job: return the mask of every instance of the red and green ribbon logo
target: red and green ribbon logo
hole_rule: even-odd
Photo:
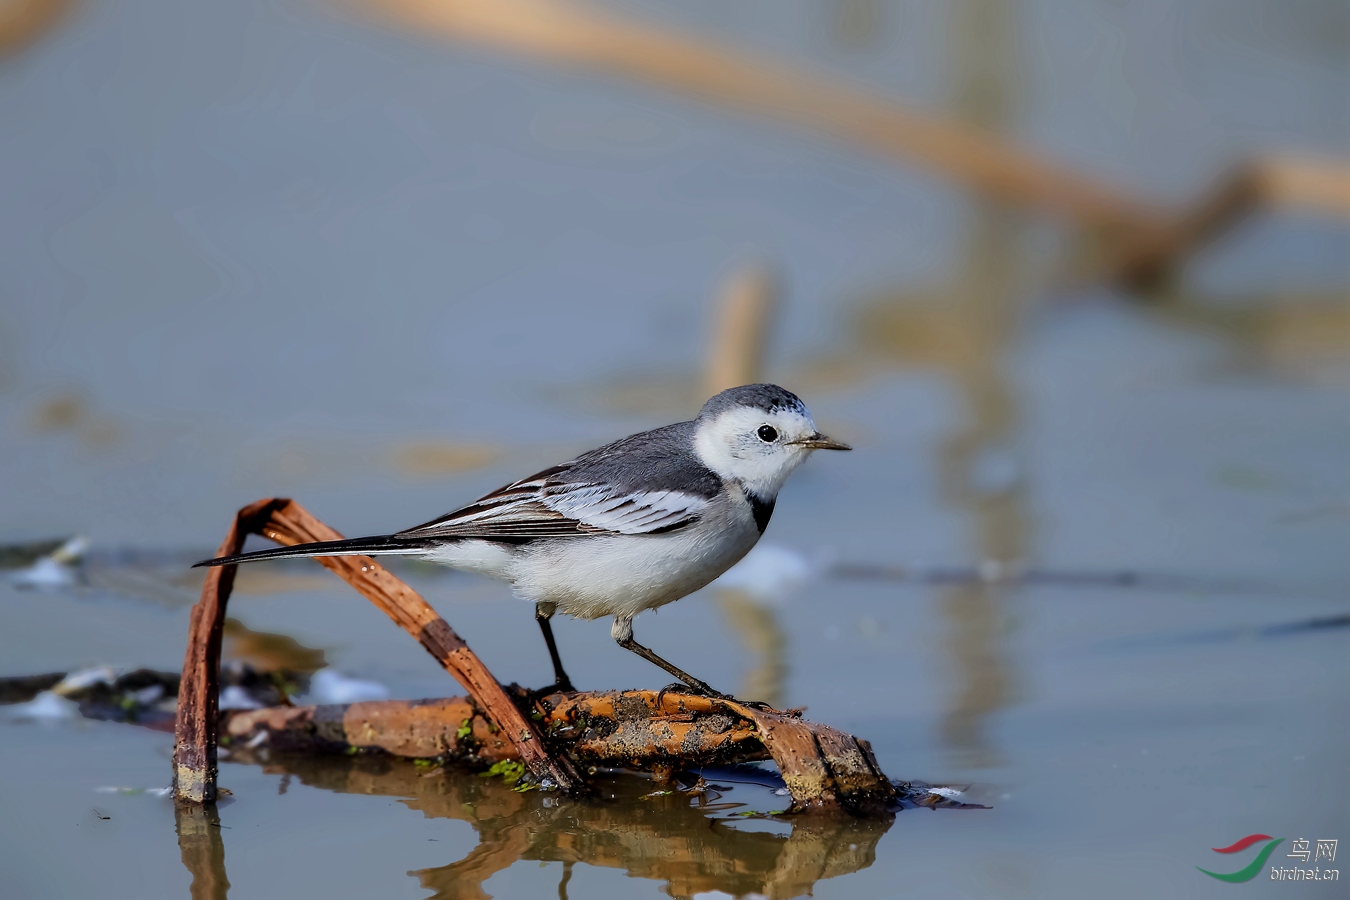
[[[1230,873],[1216,873],[1197,866],[1200,871],[1216,879],[1231,883],[1243,883],[1251,880],[1258,874],[1277,845],[1282,842],[1283,838],[1274,838],[1265,834],[1250,834],[1224,848],[1211,848],[1216,852],[1226,854],[1238,853],[1261,841],[1267,842],[1250,863],[1238,871]]]

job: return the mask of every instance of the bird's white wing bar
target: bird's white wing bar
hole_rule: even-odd
[[[566,490],[549,490],[541,498],[542,505],[582,524],[600,530],[625,534],[643,534],[671,530],[694,520],[707,510],[709,503],[707,499],[677,491],[665,490],[624,492],[608,485],[568,485]]]
[[[455,537],[517,540],[605,533],[638,535],[669,531],[694,522],[710,505],[707,499],[677,491],[624,491],[611,485],[575,483],[550,483],[539,479],[512,484],[448,515],[397,535],[401,538]]]

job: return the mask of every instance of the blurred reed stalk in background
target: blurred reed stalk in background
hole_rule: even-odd
[[[722,284],[715,299],[714,319],[705,371],[703,396],[711,396],[725,389],[762,380],[768,335],[777,307],[778,281],[765,263],[757,261],[735,268]]]
[[[778,308],[779,281],[767,264],[759,259],[733,268],[715,295],[713,322],[704,376],[704,396],[710,396],[730,387],[762,381],[769,334]],[[741,589],[719,588],[713,590],[713,600],[723,618],[754,660],[736,695],[761,700],[777,708],[784,700],[787,670],[786,657],[787,638],[775,610]]]
[[[534,60],[636,80],[717,106],[796,126],[954,182],[983,197],[1015,207],[1046,214],[1075,228],[1065,269],[1076,282],[1104,282],[1147,294],[1166,284],[1189,257],[1254,212],[1271,209],[1350,217],[1350,166],[1345,161],[1296,159],[1281,155],[1254,160],[1213,181],[1215,186],[1182,205],[1142,199],[1139,191],[1085,174],[1005,137],[1006,121],[998,128],[907,106],[839,77],[706,38],[630,21],[575,0],[335,0],[335,6],[424,34],[520,54]],[[1011,7],[1003,20],[1011,27]]]
[[[0,58],[17,54],[31,45],[64,20],[75,5],[75,0],[0,0]]]
[[[892,159],[904,161],[1008,202],[1039,209],[1087,226],[1112,226],[1151,220],[1155,212],[1127,192],[1100,179],[1085,177],[992,133],[873,94],[854,83],[744,48],[623,19],[584,3],[561,0],[338,0],[337,5],[423,33],[508,51],[568,67],[598,71],[668,89],[714,105],[796,125]]]
[[[952,375],[964,396],[965,420],[939,445],[937,465],[942,493],[953,507],[966,511],[975,529],[971,542],[981,570],[1005,573],[1024,566],[1030,541],[1024,484],[1014,448],[1021,426],[1018,402],[1004,363],[1026,296],[1025,245],[1015,212],[992,198],[979,197],[971,204],[962,270],[956,275],[952,304],[967,338]],[[963,767],[994,767],[1002,761],[988,734],[987,719],[1010,702],[1013,678],[1007,657],[1004,600],[1007,586],[992,580],[951,585],[938,590],[939,605],[948,623],[946,646],[956,686],[940,726],[944,741]],[[954,6],[951,39],[955,108],[984,127],[1005,127],[1012,117],[1019,86],[1012,74],[1018,71],[1010,8],[1003,0],[962,0]]]

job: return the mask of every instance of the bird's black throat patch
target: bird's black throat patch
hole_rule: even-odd
[[[776,499],[765,500],[746,490],[745,494],[751,506],[752,512],[758,531],[762,534],[766,528],[775,506]]]

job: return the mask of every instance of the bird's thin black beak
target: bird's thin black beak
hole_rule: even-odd
[[[818,432],[804,438],[790,443],[812,449],[822,449],[847,451],[852,450],[851,446],[828,437]]]

